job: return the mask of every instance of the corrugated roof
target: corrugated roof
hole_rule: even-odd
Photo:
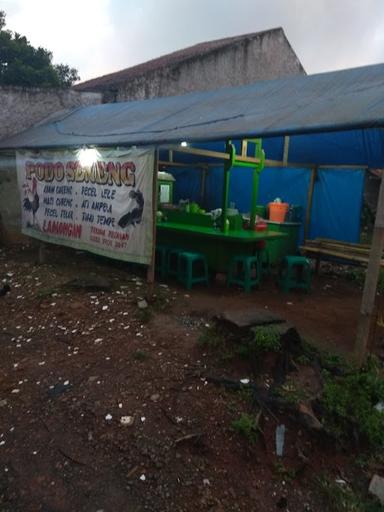
[[[156,99],[82,107],[60,115],[55,119],[0,142],[1,148],[22,148],[63,147],[87,145],[141,145],[175,143],[182,141],[205,141],[258,136],[271,136],[379,127],[384,127],[384,64],[369,66],[307,76],[301,76],[258,82],[244,86]]]
[[[99,91],[126,81],[130,80],[147,73],[163,68],[179,64],[184,61],[204,56],[210,53],[215,52],[229,46],[245,41],[263,37],[267,34],[279,32],[285,36],[283,29],[280,27],[273,29],[210,41],[197,44],[148,61],[128,68],[83,82],[74,86],[74,90],[85,91],[91,91],[95,90]]]

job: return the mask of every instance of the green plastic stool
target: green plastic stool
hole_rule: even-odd
[[[279,274],[279,285],[283,291],[287,293],[290,289],[303,289],[310,292],[311,284],[311,270],[310,261],[306,258],[302,256],[286,256],[283,260]]]
[[[250,292],[253,287],[258,287],[261,280],[261,269],[260,258],[257,254],[256,256],[237,256],[232,258],[229,269],[227,281],[228,285],[236,284],[242,286],[246,292]],[[252,276],[253,270],[254,272],[254,276]]]
[[[168,276],[172,276],[177,278],[178,276],[179,257],[183,250],[178,248],[168,248],[167,257],[166,272]]]
[[[261,276],[269,276],[271,272],[270,258],[268,250],[264,249],[258,251],[257,254],[259,261],[261,272]]]
[[[155,261],[155,270],[160,274],[161,278],[165,278],[167,274],[167,270],[168,246],[158,245],[156,246]]]
[[[178,280],[189,290],[191,289],[193,284],[200,283],[204,283],[208,285],[208,267],[206,258],[203,254],[183,251],[179,253],[178,260]]]

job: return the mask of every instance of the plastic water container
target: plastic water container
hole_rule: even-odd
[[[284,222],[289,207],[289,203],[270,202],[268,206],[269,210],[269,220],[276,222]]]

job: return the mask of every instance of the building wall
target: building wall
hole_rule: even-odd
[[[222,87],[243,85],[257,81],[292,75],[305,74],[305,71],[282,31],[273,31],[254,38],[245,38],[238,42],[205,55],[189,59],[180,63],[167,66],[144,74],[128,81],[101,89],[104,93],[104,102],[142,99],[183,94],[193,91],[211,90]]]
[[[10,87],[0,87],[0,139],[13,135],[22,131],[41,121],[52,113],[74,107],[102,103],[102,97],[101,93],[78,92],[71,89],[48,89],[32,88]]]
[[[78,92],[68,89],[47,89],[11,87],[0,87],[0,139],[7,137],[22,131],[43,120],[58,111],[83,105],[102,103],[102,94],[98,93]],[[0,236],[5,234],[6,238],[14,239],[20,236],[21,215],[19,194],[17,184],[15,157],[14,152],[0,152],[0,224]]]

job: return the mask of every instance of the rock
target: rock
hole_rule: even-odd
[[[64,284],[64,286],[74,289],[82,289],[88,291],[109,291],[112,286],[110,282],[102,276],[92,275],[84,275],[86,276],[81,276],[73,279]]]
[[[132,426],[134,423],[134,417],[132,416],[122,416],[120,419],[120,424],[124,426]]]
[[[139,309],[146,309],[148,306],[148,304],[146,300],[144,299],[138,301],[137,305]]]
[[[263,309],[259,309],[252,307],[249,308],[235,311],[233,310],[224,311],[221,316],[221,319],[239,328],[249,328],[255,326],[275,324],[284,323],[285,321],[282,317],[270,311]]]
[[[384,505],[384,478],[380,477],[379,475],[375,474],[372,478],[369,487],[369,492],[376,497],[377,497],[381,504]]]
[[[0,407],[3,407],[7,405],[7,401],[6,399],[2,399],[1,401],[0,399]]]
[[[150,400],[154,402],[156,402],[160,399],[160,395],[158,394],[153,394],[152,396],[151,394]]]
[[[303,403],[298,403],[298,411],[301,419],[304,425],[308,428],[314,430],[319,430],[317,431],[324,429],[322,424],[315,415],[313,411],[311,406]]]

